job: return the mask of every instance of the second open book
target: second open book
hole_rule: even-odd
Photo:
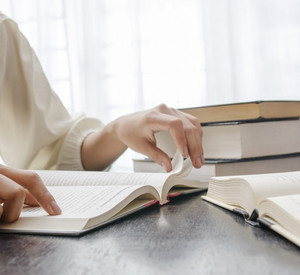
[[[229,210],[243,215],[247,222],[253,225],[262,225],[267,227],[283,236],[300,247],[300,171],[297,172],[276,173],[270,174],[263,174],[239,176],[217,177],[211,178],[206,196],[203,196],[203,199],[220,206]]]
[[[173,162],[173,170],[169,173],[126,173],[104,172],[62,171],[36,171],[39,175],[62,209],[62,214],[57,216],[50,216],[40,207],[34,207],[24,206],[20,217],[18,221],[11,223],[0,223],[0,232],[14,232],[36,234],[40,234],[79,235],[90,230],[157,202],[161,204],[167,203],[170,196],[202,190],[207,188],[207,184],[198,181],[186,180],[185,178],[189,173],[192,168],[190,158],[184,161],[181,155],[177,154]]]

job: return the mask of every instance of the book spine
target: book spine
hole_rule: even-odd
[[[249,217],[249,215],[246,211],[239,208],[233,208],[232,211],[233,212],[237,214],[241,215],[245,218],[243,219],[248,219]]]
[[[245,219],[245,221],[249,224],[253,226],[259,227],[260,225],[258,221],[259,214],[257,209],[254,209],[251,215],[248,219]]]
[[[146,205],[144,206],[149,207],[158,203],[160,201],[157,200],[155,200],[151,202],[146,204]]]
[[[170,194],[168,195],[168,199],[173,197],[177,197],[181,195],[181,192],[177,192],[177,193]]]

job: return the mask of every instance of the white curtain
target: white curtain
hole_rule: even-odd
[[[300,99],[300,0],[42,0],[1,0],[0,10],[18,22],[20,28],[28,38],[40,59],[53,88],[71,111],[83,111],[107,122],[121,115],[142,109],[151,107],[163,102],[177,108],[242,101],[272,99]]]
[[[205,71],[200,2],[195,0],[176,1],[172,0],[153,0],[149,1],[131,0],[42,0],[8,0],[7,9],[2,9],[4,13],[8,14],[18,22],[21,29],[29,39],[39,56],[54,89],[61,97],[70,110],[87,112],[91,115],[99,117],[106,122],[120,115],[153,106],[163,102],[173,107],[187,107],[195,104],[199,105],[205,102]]]
[[[217,99],[217,103],[265,99],[300,99],[300,0],[204,0],[202,11],[205,50],[207,103],[211,103]]]

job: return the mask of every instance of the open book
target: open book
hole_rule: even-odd
[[[247,222],[253,225],[262,225],[268,227],[299,246],[300,246],[300,171],[296,172],[265,174],[249,175],[241,176],[219,177],[211,178],[206,196],[201,197],[205,200],[232,211],[243,215]]]
[[[50,216],[40,207],[34,207],[24,206],[19,219],[15,222],[11,223],[0,223],[0,232],[14,232],[35,234],[66,235],[78,235],[124,216],[138,210],[156,203],[164,204],[168,202],[170,196],[176,196],[180,194],[193,192],[202,190],[207,188],[207,185],[202,187],[201,182],[189,180],[185,182],[185,178],[189,173],[192,167],[190,159],[183,160],[182,156],[178,153],[174,159],[172,172],[168,173],[128,173],[106,172],[64,171],[36,171],[40,176],[62,210],[62,214],[57,216]]]

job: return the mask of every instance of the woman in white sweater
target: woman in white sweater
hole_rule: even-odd
[[[124,116],[117,119],[106,125],[97,119],[87,117],[83,115],[72,115],[65,108],[58,97],[52,90],[37,58],[27,40],[19,30],[16,23],[0,12],[0,156],[8,166],[0,165],[0,220],[10,222],[16,220],[19,216],[24,203],[41,205],[51,215],[61,214],[60,208],[39,178],[31,169],[97,170],[104,170],[111,164],[129,147],[149,157],[169,171],[171,170],[171,163],[168,155],[156,147],[154,133],[161,130],[166,130],[170,132],[182,154],[191,157],[194,166],[199,169],[204,162],[202,146],[202,132],[201,127],[196,118],[162,104],[151,109]]]

